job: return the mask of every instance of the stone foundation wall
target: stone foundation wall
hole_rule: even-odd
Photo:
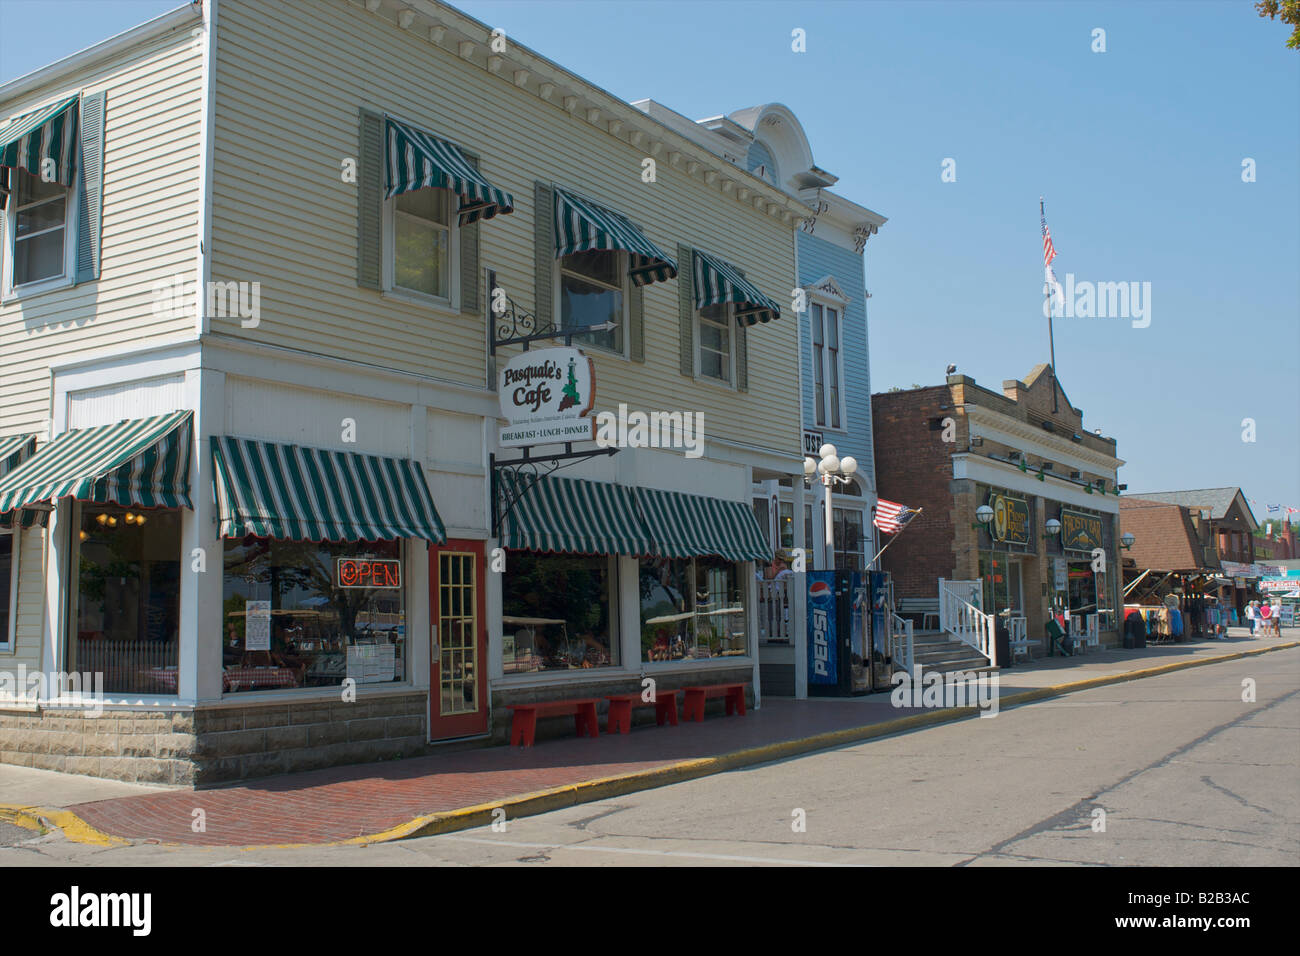
[[[0,763],[95,776],[131,782],[192,786],[196,781],[192,758],[196,747],[192,713],[107,711],[95,717],[80,709],[5,710],[0,706]]]
[[[280,703],[239,708],[217,708],[195,711],[196,748],[194,752],[195,783],[201,785],[350,764],[396,759],[427,753],[427,692],[415,693],[359,699],[353,703],[324,700]]]
[[[194,787],[304,770],[398,758],[427,753],[427,693],[423,692],[361,699],[354,703],[308,701],[184,711],[107,711],[96,717],[76,709],[43,709],[38,712],[0,709],[0,763],[89,775],[132,782]]]

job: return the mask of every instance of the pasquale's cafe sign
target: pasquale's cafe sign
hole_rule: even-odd
[[[1027,544],[1029,540],[1029,509],[1026,500],[1000,495],[996,495],[991,498],[990,503],[994,513],[992,525],[992,534],[996,541],[1019,544]]]
[[[538,444],[590,440],[594,439],[594,421],[589,415],[594,403],[595,385],[592,361],[580,350],[568,346],[521,352],[501,368],[498,375],[498,388],[501,413],[508,423],[500,432],[500,444],[516,447]]]
[[[1095,549],[1102,547],[1102,520],[1099,516],[1062,508],[1060,514],[1062,547],[1066,550],[1086,552],[1090,553]]]

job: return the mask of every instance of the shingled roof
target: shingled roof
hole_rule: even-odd
[[[1180,504],[1125,496],[1120,499],[1120,523],[1122,533],[1132,533],[1136,540],[1125,556],[1133,559],[1138,568],[1175,572],[1192,572],[1208,567],[1218,568],[1217,558],[1208,565],[1199,547],[1196,532],[1186,507]]]
[[[1212,521],[1224,518],[1235,499],[1241,492],[1240,487],[1222,487],[1217,488],[1141,493],[1133,495],[1134,498],[1175,504],[1189,508],[1209,510]],[[1243,496],[1243,506],[1248,513],[1250,509]]]

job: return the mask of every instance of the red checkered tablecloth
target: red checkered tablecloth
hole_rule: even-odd
[[[278,667],[256,667],[243,666],[227,668],[223,673],[223,690],[228,691],[235,691],[251,689],[268,689],[298,686],[296,672],[288,668]]]

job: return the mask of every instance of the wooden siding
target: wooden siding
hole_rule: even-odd
[[[861,472],[865,475],[869,473],[872,459],[872,417],[864,269],[863,257],[836,244],[814,236],[798,233],[800,284],[810,285],[830,274],[850,300],[845,310],[841,345],[843,350],[846,417],[843,431],[816,425],[810,318],[810,311],[800,314],[803,347],[801,351],[804,420],[808,429],[823,432],[826,441],[835,444],[841,456],[848,454],[857,458]],[[873,473],[869,477],[871,489],[876,486]]]
[[[84,93],[107,92],[103,188],[102,270],[100,279],[0,304],[0,435],[34,431],[47,438],[51,416],[51,366],[194,337],[194,313],[182,309],[170,315],[155,309],[154,283],[180,278],[191,287],[196,277],[200,191],[201,51],[189,35],[190,24],[153,39],[85,73],[0,104],[0,117],[25,112],[61,94],[79,89]]]
[[[485,322],[357,287],[357,185],[343,181],[342,164],[358,155],[358,114],[362,106],[394,115],[461,144],[479,156],[482,174],[515,197],[516,212],[480,224],[482,266],[496,270],[510,297],[530,311],[534,303],[534,180],[549,180],[581,190],[629,215],[662,249],[673,250],[679,241],[723,255],[742,267],[765,292],[788,306],[794,273],[792,229],[672,167],[660,157],[657,184],[641,182],[643,152],[374,14],[348,3],[289,0],[274,7],[237,0],[223,3],[218,31],[212,280],[262,282],[262,320],[256,328],[243,329],[237,319],[211,318],[212,331],[480,387],[486,378]],[[679,374],[676,282],[653,284],[645,290],[644,364],[593,351],[600,390],[597,408],[667,408],[704,412],[706,434],[759,447],[798,453],[798,408],[794,399],[796,326],[790,315],[751,330],[748,340],[750,390],[746,395],[688,379]]]

